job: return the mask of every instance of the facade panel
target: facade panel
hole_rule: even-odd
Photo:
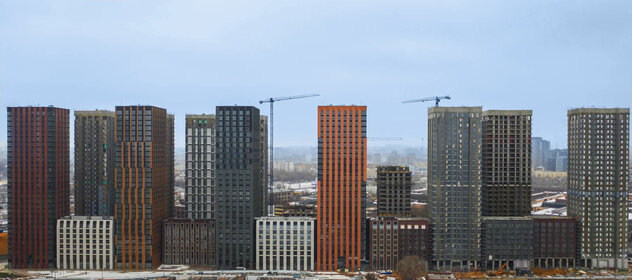
[[[67,216],[57,220],[57,269],[80,269],[85,270],[108,269],[114,269],[114,221],[113,217],[94,216]]]
[[[208,219],[168,219],[163,222],[164,237],[163,244],[163,264],[186,265],[200,267],[213,267],[215,264],[215,224],[214,220]]]

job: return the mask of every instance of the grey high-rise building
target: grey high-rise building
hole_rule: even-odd
[[[435,107],[428,110],[428,137],[429,141],[428,166],[428,190],[429,214],[433,231],[433,266],[439,269],[467,270],[477,266],[480,258],[480,231],[481,147],[481,107]]]
[[[412,174],[407,166],[377,166],[377,196],[378,204],[377,208],[378,216],[383,217],[407,217],[411,215],[411,198]]]
[[[254,269],[254,250],[252,240],[254,240],[254,218],[262,216],[263,191],[262,182],[261,137],[260,128],[261,124],[259,108],[249,106],[217,106],[216,111],[217,122],[216,143],[216,193],[216,205],[217,241],[218,267],[222,269],[232,269],[239,267]]]
[[[186,173],[185,177],[186,183],[185,198],[187,217],[193,219],[215,219],[215,184],[216,128],[215,115],[203,115],[186,115]]]
[[[568,110],[568,216],[579,218],[581,252],[580,256],[583,266],[594,267],[614,267],[627,270],[628,264],[626,257],[627,243],[627,220],[629,143],[629,109],[625,108],[601,109],[583,108]]]
[[[95,111],[75,111],[75,147],[74,151],[75,165],[74,183],[75,215],[80,216],[113,216],[115,204],[114,179],[115,151],[114,131],[115,113],[111,111],[97,110]]]
[[[545,140],[541,137],[532,137],[532,169],[540,167],[546,167],[546,157],[547,153],[550,149],[550,141]]]
[[[175,217],[175,201],[174,197],[175,191],[175,183],[174,179],[175,167],[175,148],[174,144],[175,138],[175,116],[172,114],[167,114],[167,132],[166,134],[167,138],[166,142],[167,146],[167,176],[168,198],[168,202],[167,215],[170,219]]]
[[[490,110],[482,112],[482,188],[481,192],[482,198],[482,216],[498,216],[502,217],[513,216],[529,216],[531,209],[531,122],[532,110]]]

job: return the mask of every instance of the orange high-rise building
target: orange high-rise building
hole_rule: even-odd
[[[332,271],[341,269],[358,270],[365,255],[366,203],[366,106],[318,106],[318,157],[319,171],[318,175],[317,250],[317,260],[316,269],[320,271]]]
[[[116,106],[116,149],[115,174],[116,200],[115,215],[116,227],[115,238],[117,243],[116,250],[117,269],[130,270],[156,269],[161,264],[162,231],[162,222],[167,216],[169,197],[174,195],[169,192],[167,174],[169,163],[167,136],[168,131],[167,114],[165,109],[149,106]]]

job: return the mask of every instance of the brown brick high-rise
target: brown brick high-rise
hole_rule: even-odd
[[[56,231],[56,219],[70,214],[69,204],[69,110],[55,107],[8,107],[8,116],[7,121],[8,135],[8,184],[9,256],[8,261],[11,268],[32,268],[43,269],[55,267]]]
[[[119,269],[145,270],[157,268],[161,262],[162,233],[161,226],[162,220],[167,218],[168,203],[170,195],[167,180],[168,158],[167,115],[165,109],[149,106],[116,106],[116,165],[115,169],[116,201],[115,217],[116,225],[116,261]]]
[[[316,270],[323,271],[332,271],[340,269],[358,270],[365,255],[365,239],[366,221],[366,156],[366,106],[318,106],[318,196],[317,257]]]

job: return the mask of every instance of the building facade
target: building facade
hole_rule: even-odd
[[[428,110],[428,137],[429,141],[428,166],[428,192],[429,214],[433,231],[433,261],[432,266],[438,269],[461,270],[468,270],[478,266],[480,258],[480,230],[481,148],[481,107],[435,107]]]
[[[579,218],[581,237],[580,236],[582,266],[589,267],[614,267],[627,270],[627,220],[629,144],[629,109],[594,109],[576,109],[568,111],[568,216]]]
[[[314,218],[306,217],[261,217],[256,219],[256,238],[255,242],[256,250],[256,270],[285,270],[308,271],[314,270],[315,256],[315,252],[314,248],[316,223]]]
[[[269,160],[268,153],[269,155],[268,136],[268,117],[264,115],[260,115],[260,125],[259,129],[260,135],[260,156],[262,165],[261,166],[261,185],[262,201],[261,205],[262,209],[262,216],[265,216],[274,211],[273,206],[271,203],[270,196],[272,191],[271,187],[272,185],[269,179]]]
[[[75,143],[74,156],[75,166],[74,181],[75,215],[80,216],[110,216],[114,215],[115,198],[114,177],[115,151],[114,133],[115,113],[111,111],[95,110],[97,111],[75,111],[75,128],[74,139]]]
[[[256,107],[248,106],[218,106],[216,110],[217,124],[216,181],[217,203],[216,221],[218,234],[216,240],[217,255],[222,257],[218,259],[218,268],[223,269],[246,268],[251,269],[255,267],[254,261],[255,253],[252,242],[254,238],[254,218],[262,216],[263,202],[262,171],[261,152],[260,113]]]
[[[531,122],[532,110],[489,110],[482,113],[482,187],[481,192],[482,216],[529,216],[531,209]]]
[[[44,269],[55,267],[56,229],[56,219],[70,214],[69,147],[69,110],[52,107],[7,107],[7,173],[8,183],[7,190],[8,212],[8,262],[10,267],[15,269],[28,268]]]
[[[195,219],[215,219],[215,170],[216,130],[215,115],[186,115],[186,172],[185,179],[186,183],[185,198],[186,207],[188,218]]]
[[[485,270],[497,270],[505,264],[507,268],[513,270],[517,268],[527,268],[531,267],[531,263],[534,256],[533,249],[534,244],[533,235],[533,220],[528,217],[483,217],[481,221],[481,264]]]
[[[398,238],[399,258],[400,260],[408,256],[417,256],[425,261],[430,262],[431,254],[431,241],[430,243],[431,233],[430,224],[429,220],[422,218],[398,218],[398,223],[399,227],[398,234]]]
[[[175,131],[175,116],[172,114],[167,114],[167,131],[166,135],[167,153],[167,178],[168,196],[167,213],[167,217],[174,218],[175,216],[175,180],[174,174],[175,172]]]
[[[367,244],[367,255],[370,265],[370,270],[396,270],[399,258],[398,236],[399,231],[398,220],[393,217],[380,217],[376,218],[367,219],[367,227],[368,231]]]
[[[114,221],[113,217],[96,216],[67,216],[57,220],[57,241],[58,245],[56,251],[57,269],[75,269],[90,270],[105,269],[109,270],[115,268],[114,259]]]
[[[323,271],[333,271],[341,269],[354,271],[360,269],[362,261],[366,258],[366,248],[364,240],[366,236],[366,173],[367,164],[366,153],[366,106],[318,106],[318,200],[317,254],[316,270]]]
[[[377,166],[377,212],[379,217],[406,217],[411,216],[411,196],[412,174],[407,166]]]
[[[167,114],[165,109],[149,106],[116,106],[116,162],[115,173],[116,195],[115,222],[116,254],[117,269],[126,270],[141,270],[157,268],[161,264],[162,230],[161,224],[168,214],[169,197],[174,195],[169,193],[168,180],[168,150],[167,137],[168,129]]]
[[[201,267],[213,267],[215,264],[215,258],[216,254],[215,247],[215,224],[214,220],[208,219],[168,219],[163,222],[164,237],[163,242],[163,264],[186,265]]]
[[[579,250],[578,229],[579,231],[577,220],[571,217],[543,216],[533,216],[533,236],[534,253],[533,266],[543,268],[563,268],[574,267],[579,264],[577,261]]]

